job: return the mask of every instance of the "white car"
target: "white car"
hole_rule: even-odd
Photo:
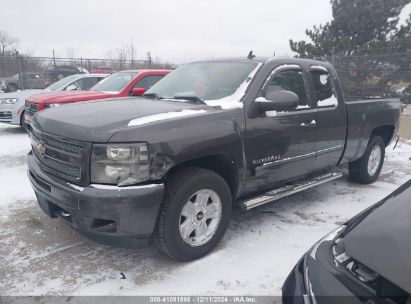
[[[24,120],[25,100],[29,97],[41,93],[49,91],[59,92],[60,91],[88,90],[101,80],[110,74],[76,74],[64,78],[58,81],[44,89],[35,89],[5,93],[0,93],[0,122],[16,125],[24,126]]]

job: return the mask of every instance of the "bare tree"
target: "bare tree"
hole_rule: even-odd
[[[68,57],[70,60],[70,65],[74,65],[75,64],[74,60],[75,56],[75,48],[71,47],[67,47],[66,49],[66,53]]]
[[[137,56],[136,56],[137,54],[136,49],[133,43],[133,40],[131,39],[130,43],[126,49],[126,53],[128,58],[130,61],[130,68],[133,69],[135,68],[135,60]]]
[[[107,57],[109,58],[116,70],[122,70],[125,68],[125,64],[127,60],[127,50],[126,50],[123,48],[117,48],[115,49],[110,49],[106,54]]]
[[[10,53],[16,49],[18,42],[19,41],[15,38],[11,37],[8,33],[4,31],[0,31],[0,49],[1,55],[6,55],[4,54]]]

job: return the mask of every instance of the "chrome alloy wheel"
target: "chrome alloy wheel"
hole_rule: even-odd
[[[382,154],[381,147],[377,145],[375,146],[374,146],[370,153],[370,155],[368,161],[368,168],[367,166],[368,173],[370,176],[374,176],[378,169],[380,165],[381,161],[381,156]]]
[[[217,193],[210,189],[201,189],[192,195],[183,207],[180,217],[179,226],[180,234],[184,242],[194,247],[203,245],[212,239],[218,228],[222,214],[222,205],[221,200]]]

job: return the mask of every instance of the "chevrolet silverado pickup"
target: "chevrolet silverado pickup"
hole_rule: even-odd
[[[52,107],[64,105],[70,103],[108,98],[123,97],[141,95],[154,84],[170,72],[170,70],[132,70],[128,71],[124,71],[113,74],[107,77],[102,81],[92,87],[88,90],[74,91],[52,92],[43,93],[32,96],[26,99],[25,108],[25,123],[29,126],[33,116],[37,112]]]
[[[176,260],[186,261],[200,258],[212,250],[222,237],[228,225],[233,206],[247,210],[341,177],[341,168],[348,166],[350,179],[360,183],[370,183],[376,180],[383,165],[385,148],[395,138],[400,114],[400,101],[396,99],[345,100],[336,72],[331,64],[310,60],[286,58],[259,59],[239,58],[199,62],[183,65],[155,84],[143,96],[74,104],[38,113],[33,117],[31,134],[32,150],[28,155],[28,174],[42,209],[51,217],[58,217],[92,239],[114,246],[143,247],[153,241],[163,251]]]

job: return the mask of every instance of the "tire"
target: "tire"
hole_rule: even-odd
[[[20,119],[20,125],[28,134],[29,132],[28,127],[26,123],[25,122],[24,114],[25,114],[24,110],[21,114]]]
[[[13,92],[17,91],[18,87],[16,84],[11,83],[7,85],[6,91],[7,93],[9,92]]]
[[[384,162],[385,152],[385,143],[383,139],[379,136],[373,136],[370,140],[362,157],[356,161],[349,163],[349,176],[352,181],[364,184],[369,184],[374,182],[378,177],[381,171]]]
[[[232,199],[230,189],[226,182],[221,176],[210,170],[199,168],[187,168],[179,171],[172,175],[166,183],[165,195],[158,222],[157,241],[160,250],[175,260],[182,261],[190,261],[203,257],[208,253],[216,246],[223,236],[227,228],[231,216],[232,206]],[[209,218],[211,214],[215,214],[213,218]]]

